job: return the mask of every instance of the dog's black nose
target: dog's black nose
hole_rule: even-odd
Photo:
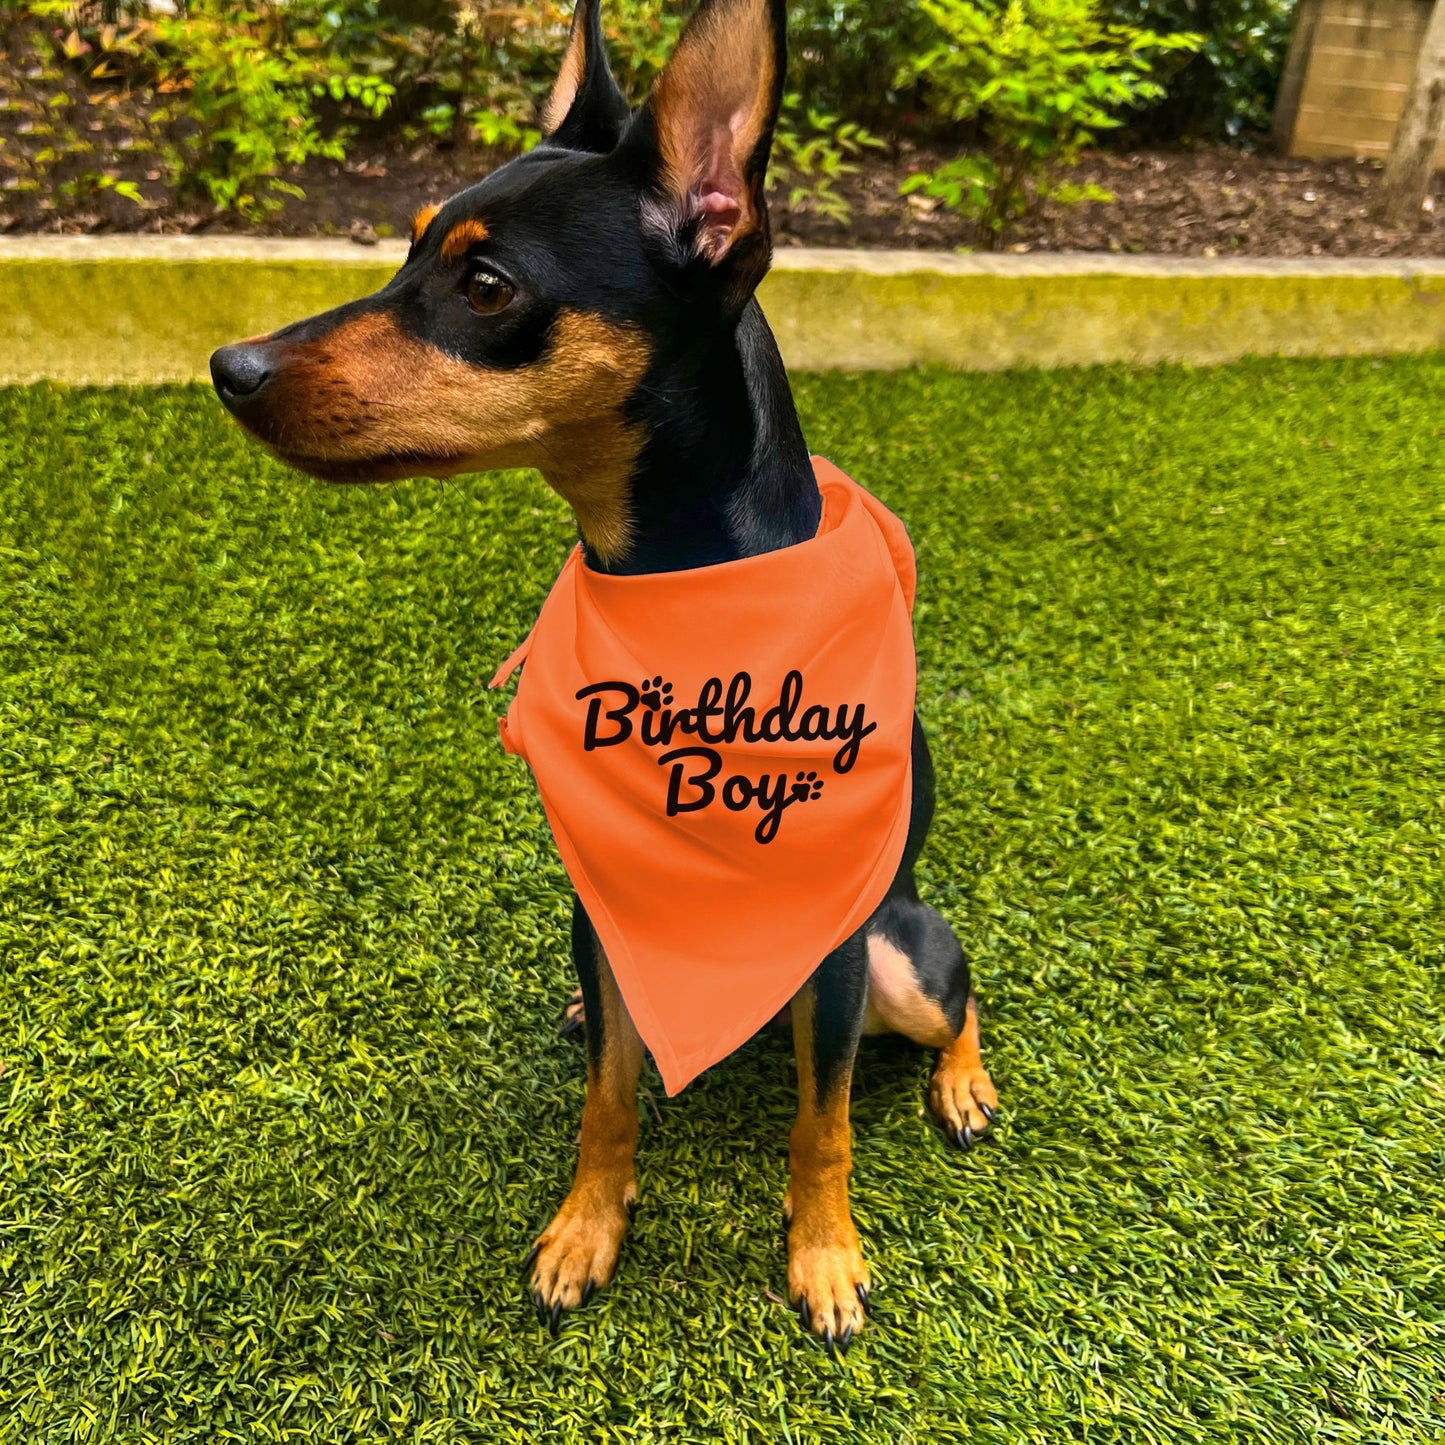
[[[234,408],[236,403],[254,396],[269,380],[271,373],[264,347],[254,344],[240,343],[223,347],[214,352],[210,359],[210,369],[215,388],[222,402],[229,408]]]

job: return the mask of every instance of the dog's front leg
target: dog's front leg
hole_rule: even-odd
[[[799,1090],[799,1111],[790,1142],[790,1186],[783,1206],[788,1225],[788,1292],[806,1327],[822,1338],[826,1348],[846,1350],[863,1322],[869,1282],[849,1206],[848,1181],[851,1165],[849,1106],[852,1068],[866,1007],[867,960],[865,939],[861,931],[831,953],[791,1005]]]
[[[610,968],[580,901],[574,901],[572,948],[585,1000],[588,1070],[578,1161],[572,1188],[554,1220],[538,1240],[530,1256],[532,1296],[540,1318],[555,1334],[563,1311],[587,1302],[594,1290],[610,1282],[636,1194],[634,1158],[638,1129],[636,1091],[643,1055],[643,1045],[623,1001]]]

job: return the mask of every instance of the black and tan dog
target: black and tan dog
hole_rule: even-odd
[[[538,147],[416,219],[410,253],[396,277],[375,295],[214,354],[211,364],[217,393],[237,419],[288,463],[323,480],[361,482],[534,466],[573,508],[588,564],[615,573],[664,572],[729,561],[810,539],[819,523],[820,497],[780,357],[753,293],[771,261],[763,182],[784,78],[784,0],[703,0],[646,102],[632,114],[607,67],[595,0],[580,0]],[[864,928],[827,957],[791,1006],[801,1104],[791,1139],[788,1288],[805,1324],[830,1347],[847,1348],[863,1319],[869,1280],[848,1206],[850,1073],[861,1034],[894,1031],[940,1051],[929,1103],[949,1139],[966,1149],[990,1127],[998,1099],[982,1063],[968,967],[948,924],[917,896],[913,869],[934,812],[933,772],[924,736],[914,719],[912,819],[904,859],[887,897]],[[635,1194],[636,1088],[644,1051],[583,908],[575,905],[572,941],[586,1012],[589,1074],[574,1187],[529,1257],[534,1303],[551,1326],[611,1279]]]

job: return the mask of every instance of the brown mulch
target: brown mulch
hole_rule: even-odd
[[[1436,178],[1435,194],[1414,230],[1387,230],[1370,216],[1382,169],[1377,165],[1352,161],[1307,161],[1216,145],[1184,148],[1086,154],[1066,179],[1097,184],[1115,196],[1113,203],[1045,204],[1036,214],[1012,226],[1001,239],[1003,251],[1144,253],[1189,256],[1445,256],[1445,172]],[[905,156],[855,177],[853,237],[842,244],[936,247],[966,246],[977,242],[961,221],[917,195],[899,200],[899,181],[929,157]],[[789,219],[809,244],[827,244],[813,218]]]

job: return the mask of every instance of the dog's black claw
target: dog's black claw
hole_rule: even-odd
[[[825,1327],[822,1339],[823,1346],[826,1354],[832,1357],[835,1353],[835,1337],[831,1327]]]
[[[975,1136],[970,1125],[965,1124],[962,1131],[963,1141],[963,1149],[970,1150],[974,1147]]]
[[[585,1029],[585,1020],[579,1015],[571,1015],[563,1019],[558,1028],[559,1034],[566,1039],[581,1036]]]
[[[638,1208],[638,1202],[635,1198],[626,1200],[625,1207],[630,1223],[635,1218]]]
[[[545,1301],[540,1291],[534,1291],[532,1298],[533,1305],[536,1312],[539,1323],[545,1325],[547,1316]]]
[[[811,1313],[809,1304],[806,1294],[800,1298],[798,1306],[798,1312],[803,1326],[805,1330],[811,1330]]]
[[[837,1348],[840,1355],[846,1355],[853,1341],[855,1330],[853,1325],[849,1324],[837,1341]]]
[[[550,1333],[555,1338],[558,1333],[563,1307],[559,1298],[553,1305],[547,1322]]]
[[[581,1298],[581,1303],[584,1307],[594,1294],[596,1286],[594,1281],[589,1278],[583,1290]]]
[[[860,1283],[855,1285],[855,1291],[860,1303],[866,1311],[868,1307],[869,1301],[869,1290],[864,1284]]]
[[[539,1242],[530,1250],[522,1262],[519,1272],[522,1276],[526,1276],[538,1258],[541,1246]]]
[[[989,1124],[992,1125],[996,1117],[996,1110],[985,1103],[979,1102],[978,1106],[980,1110],[984,1115]]]

